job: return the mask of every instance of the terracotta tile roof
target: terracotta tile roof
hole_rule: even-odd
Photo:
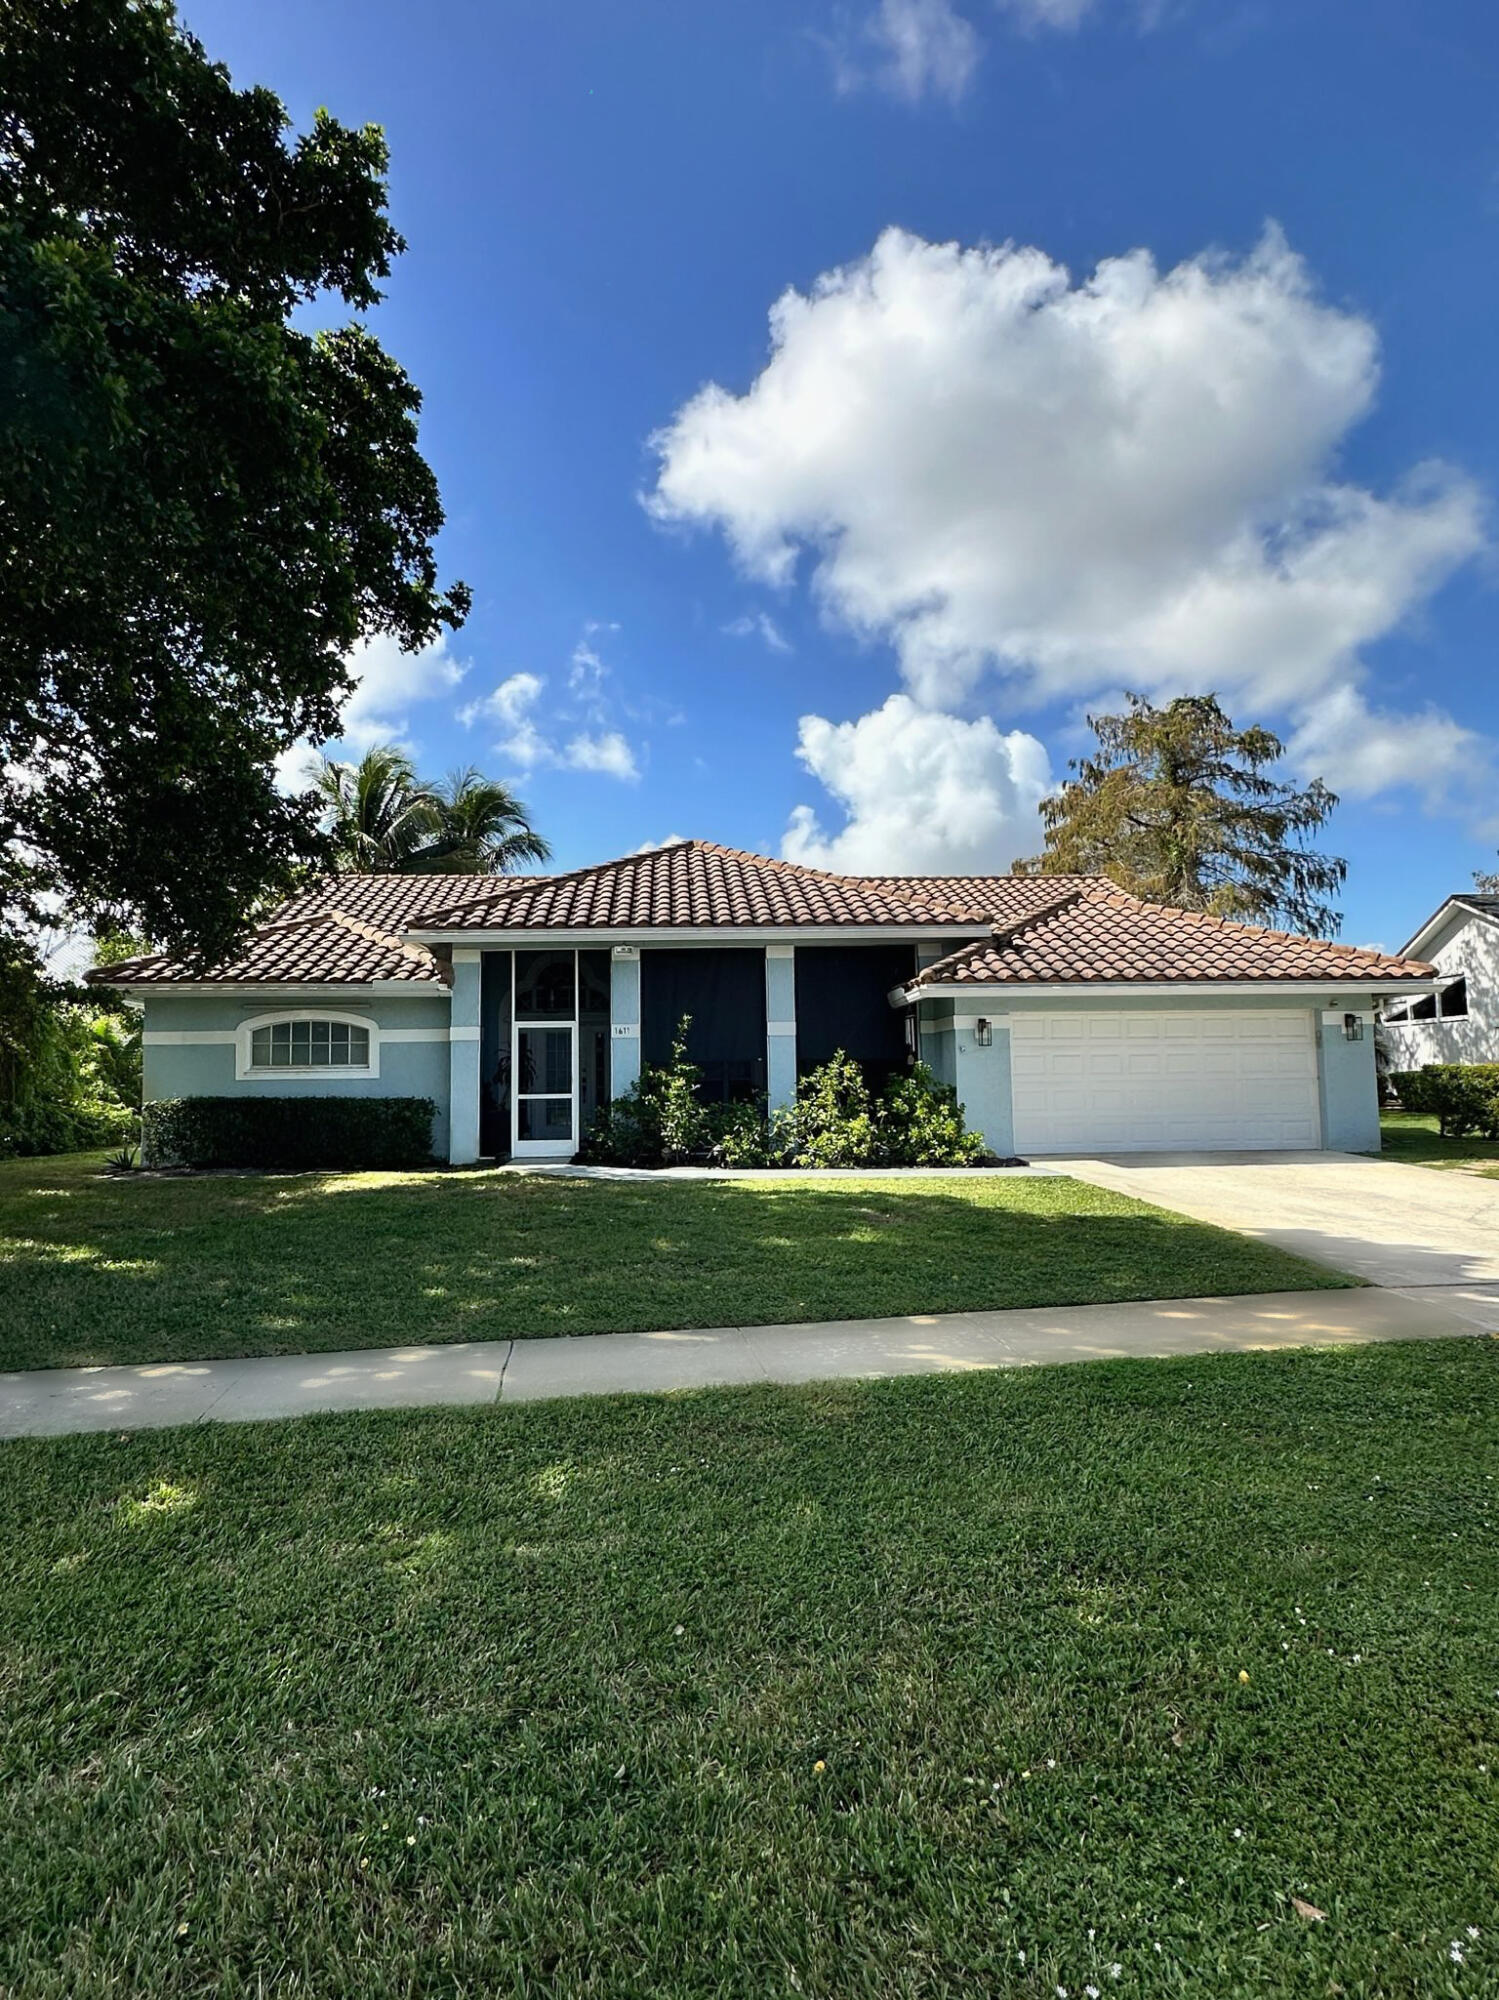
[[[203,982],[217,984],[361,984],[379,980],[446,986],[448,971],[431,952],[335,908],[320,913],[266,924],[253,935],[243,952],[233,959],[204,969],[162,954],[128,960],[88,974],[96,984],[147,986]]]
[[[532,875],[498,878],[470,873],[331,875],[279,906],[271,920],[278,923],[335,908],[394,934],[416,925],[430,912],[444,910],[473,899],[489,900],[506,889],[533,885],[544,878]]]
[[[409,935],[413,931],[682,930],[704,927],[786,930],[846,926],[986,934],[922,972],[908,991],[939,984],[1088,983],[1126,981],[1394,979],[1430,976],[1426,964],[1141,902],[1101,879],[1084,877],[845,877],[704,842],[694,841],[555,876],[330,876],[282,906],[234,960],[205,971],[164,955],[132,960],[90,976],[110,985],[148,986],[187,983],[352,984],[385,979],[439,987],[451,977],[446,963]]]
[[[425,916],[413,929],[592,929],[623,931],[635,928],[873,926],[951,928],[953,919],[980,927],[993,921],[982,905],[960,912],[951,893],[944,894],[941,909],[863,881],[700,841],[690,841],[562,875],[513,879],[495,894]]]
[[[1055,877],[1071,884],[1049,903],[926,969],[907,987],[1041,983],[1271,981],[1425,978],[1433,969],[1424,963],[1140,901],[1102,881]]]

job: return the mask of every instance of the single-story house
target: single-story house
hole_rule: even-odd
[[[241,1093],[421,1095],[437,1104],[437,1149],[451,1161],[569,1158],[598,1107],[667,1055],[679,1019],[691,1016],[689,1049],[710,1095],[789,1103],[800,1076],[844,1048],[877,1079],[919,1057],[957,1091],[970,1123],[998,1156],[1166,1149],[1375,1148],[1379,1141],[1372,1022],[1391,995],[1435,993],[1431,965],[1146,903],[1100,879],[1081,877],[860,877],[831,874],[697,840],[565,873],[533,877],[343,875],[326,879],[276,910],[233,961],[205,969],[161,955],[116,964],[97,975],[144,1006],[145,1098]]]
[[[1393,1065],[1398,1070],[1417,1069],[1428,1063],[1499,1062],[1499,894],[1463,893],[1449,896],[1418,930],[1402,954],[1433,962],[1441,981],[1440,991],[1394,998],[1382,1010],[1385,1037]]]

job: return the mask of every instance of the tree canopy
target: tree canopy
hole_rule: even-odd
[[[1284,752],[1280,740],[1265,728],[1236,729],[1214,695],[1181,697],[1160,708],[1131,693],[1126,714],[1088,716],[1099,746],[1095,755],[1069,763],[1070,780],[1040,807],[1046,831],[1043,855],[1015,864],[1018,873],[1094,873],[1150,901],[1335,936],[1341,921],[1332,901],[1346,876],[1346,862],[1315,851],[1307,844],[1338,804],[1335,795],[1318,780],[1300,791],[1268,774]]]
[[[527,862],[547,860],[550,845],[532,828],[525,805],[504,785],[469,767],[436,784],[419,778],[410,757],[396,745],[374,745],[356,763],[322,759],[313,779],[335,868],[344,872],[450,872],[506,873]]]
[[[0,13],[0,774],[0,930],[14,937],[50,894],[93,925],[128,925],[173,948],[213,955],[231,943],[259,898],[290,885],[299,863],[323,854],[315,801],[286,799],[275,787],[274,759],[295,741],[336,738],[351,646],[380,632],[415,650],[466,615],[467,590],[440,587],[433,543],[443,519],[435,478],[417,449],[418,391],[362,324],[309,332],[289,319],[305,303],[367,310],[402,246],[386,212],[386,143],[377,127],[349,128],[324,113],[294,141],[282,103],[265,88],[237,89],[163,0],[10,0]]]

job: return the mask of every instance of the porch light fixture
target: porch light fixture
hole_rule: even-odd
[[[1350,1043],[1361,1041],[1364,1036],[1364,1024],[1360,1015],[1353,1012],[1346,1012],[1343,1017],[1343,1038]]]
[[[993,1032],[991,1022],[985,1018],[980,1018],[975,1021],[974,1028],[974,1042],[977,1047],[986,1047],[992,1045],[992,1036]]]

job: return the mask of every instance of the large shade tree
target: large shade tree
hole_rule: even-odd
[[[237,89],[161,0],[8,0],[0,10],[0,938],[16,938],[49,893],[90,923],[124,923],[171,947],[213,954],[232,942],[253,906],[322,852],[315,799],[287,799],[274,784],[275,757],[298,740],[335,738],[354,642],[382,632],[415,650],[463,619],[468,593],[440,585],[432,544],[443,519],[434,477],[417,449],[417,390],[361,323],[314,331],[291,316],[311,301],[325,318],[371,308],[402,244],[386,215],[386,145],[377,127],[349,128],[323,113],[294,140],[281,102],[265,88]]]
[[[1094,755],[1069,763],[1070,779],[1041,806],[1046,845],[1040,857],[1016,863],[1016,873],[1099,873],[1141,897],[1188,909],[1335,936],[1341,921],[1332,901],[1346,876],[1346,863],[1308,845],[1338,802],[1319,780],[1300,790],[1271,774],[1284,746],[1268,729],[1235,727],[1213,695],[1181,697],[1160,708],[1131,693],[1126,713],[1087,718],[1099,745]]]

